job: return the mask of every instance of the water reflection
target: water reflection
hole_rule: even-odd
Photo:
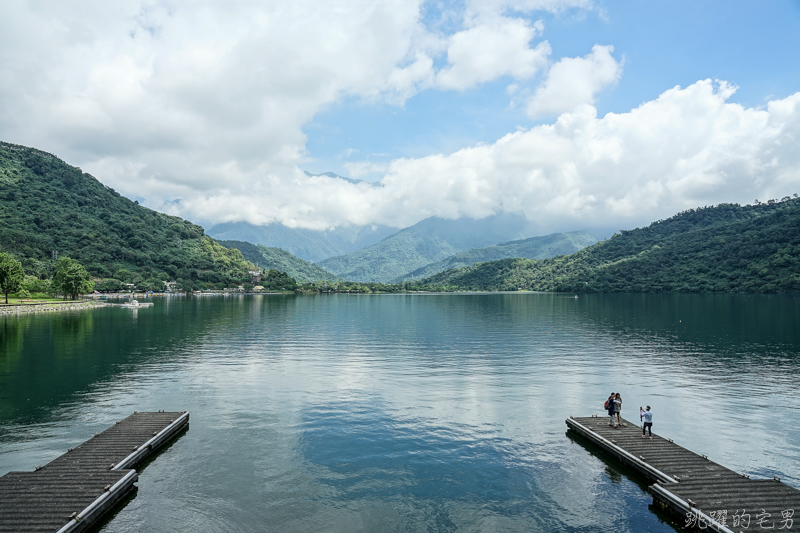
[[[592,295],[575,298],[549,294],[351,296],[347,295],[162,299],[135,315],[118,307],[64,315],[29,315],[0,321],[0,473],[43,463],[134,410],[167,409],[192,411],[192,430],[142,473],[139,496],[103,529],[108,531],[251,530],[268,523],[277,530],[407,530],[611,531],[672,530],[647,508],[650,498],[634,480],[591,455],[586,448],[564,437],[565,417],[599,412],[609,390],[623,391],[623,414],[634,413],[641,402],[655,408],[655,431],[736,470],[800,482],[800,403],[794,392],[798,369],[798,302],[793,296]]]

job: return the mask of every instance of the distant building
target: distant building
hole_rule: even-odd
[[[244,290],[243,284],[237,287],[227,288],[223,288],[223,292],[228,293],[239,292],[243,292]]]
[[[253,282],[256,283],[261,281],[261,275],[262,275],[260,270],[256,270],[258,271],[249,271],[249,275],[250,275]]]

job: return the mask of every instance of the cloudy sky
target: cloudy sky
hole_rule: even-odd
[[[4,0],[0,5],[0,140],[49,150],[127,196],[153,208],[208,225],[237,220],[321,229],[344,225],[384,224],[403,228],[429,216],[479,218],[502,212],[522,213],[545,228],[634,227],[694,206],[777,198],[800,191],[800,4],[797,0],[763,2],[606,0],[354,1],[55,0]],[[331,171],[363,182],[307,175]]]

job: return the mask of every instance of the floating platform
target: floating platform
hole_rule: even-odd
[[[139,475],[132,469],[145,458],[174,437],[188,424],[189,412],[136,412],[113,426],[47,464],[31,472],[10,472],[0,478],[0,533],[40,532],[63,533],[82,531],[96,522],[118,502],[132,491]]]
[[[580,435],[655,483],[647,489],[653,496],[655,505],[679,515],[687,528],[706,529],[723,533],[732,533],[773,529],[779,531],[800,531],[800,490],[787,485],[778,479],[752,480],[747,475],[739,474],[714,462],[654,433],[652,439],[643,439],[641,427],[626,420],[620,430],[609,427],[607,416],[599,417],[571,417],[565,421],[569,429]]]

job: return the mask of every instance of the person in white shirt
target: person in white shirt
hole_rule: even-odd
[[[645,433],[646,431],[649,432],[650,439],[652,440],[652,426],[653,414],[650,406],[647,406],[645,411],[642,410],[640,406],[640,416],[643,421],[643,425],[642,427],[643,431],[642,438],[646,438]]]

